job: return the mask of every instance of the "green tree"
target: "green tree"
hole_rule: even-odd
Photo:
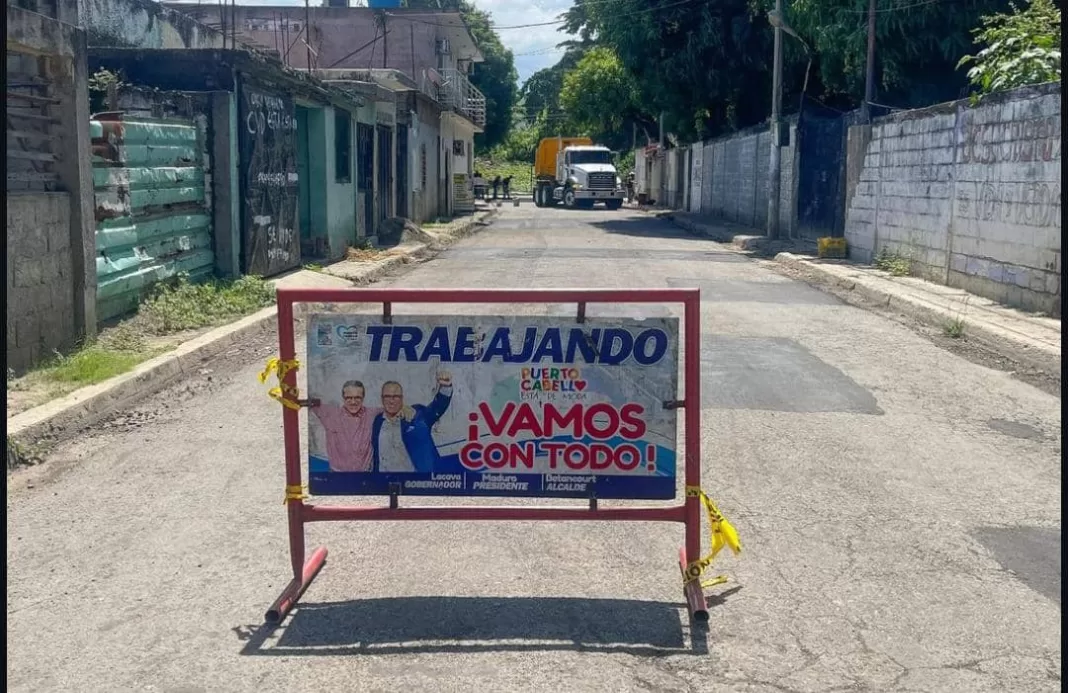
[[[602,0],[580,0],[566,13],[565,30],[578,36],[595,37],[598,43],[613,50],[627,74],[631,77],[642,115],[651,123],[664,111],[667,128],[687,140],[712,135],[766,119],[770,100],[769,58],[771,54],[770,32],[764,15],[754,15],[748,0],[619,0],[613,3]]]
[[[634,115],[638,101],[633,80],[624,68],[617,55],[608,47],[601,46],[592,49],[584,55],[574,68],[565,74],[559,96],[559,103],[566,115],[568,124],[574,128],[576,134],[587,134],[601,142],[614,134],[621,133],[625,122]]]
[[[976,45],[983,47],[976,55],[965,55],[957,66],[972,65],[967,74],[969,81],[982,94],[1028,85],[1059,81],[1061,74],[1061,12],[1050,0],[1031,0],[1026,9],[1022,11],[1013,4],[1011,14],[1000,13],[982,18],[982,26],[974,30]]]
[[[685,140],[713,136],[766,121],[770,111],[771,67],[773,32],[766,18],[775,0],[578,0],[566,14],[565,30],[575,36],[612,49],[634,84],[643,117],[650,123],[663,111],[667,129]],[[1008,7],[1008,0],[877,0],[875,48],[876,101],[899,107],[917,107],[959,98],[968,85],[964,74],[955,66],[971,48],[971,32],[982,16]],[[785,0],[784,17],[802,40],[784,36],[784,110],[788,113],[797,110],[804,84],[806,95],[843,111],[858,107],[864,95],[868,0]]]

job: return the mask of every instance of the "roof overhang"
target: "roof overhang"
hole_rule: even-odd
[[[445,12],[421,9],[390,9],[386,15],[405,18],[411,21],[430,24],[436,27],[439,38],[448,38],[452,54],[459,60],[469,60],[476,63],[484,62],[484,58],[477,46],[469,28],[459,12]]]
[[[400,70],[380,68],[362,69],[354,69],[334,68],[313,70],[313,74],[320,79],[328,83],[336,81],[350,81],[375,83],[392,92],[416,91],[419,87],[414,80]]]
[[[463,115],[451,109],[443,109],[440,116],[442,121],[467,128],[471,130],[473,134],[481,133],[485,131]]]

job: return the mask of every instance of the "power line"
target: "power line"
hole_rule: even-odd
[[[938,4],[942,4],[948,2],[956,2],[956,0],[921,0],[921,1],[903,5],[878,9],[875,10],[876,13],[884,13],[893,12],[931,5]],[[845,9],[843,11],[847,13],[867,15],[868,9],[861,10]]]
[[[514,30],[566,24],[567,19],[557,19],[552,21],[513,25],[497,25],[491,22],[489,27],[497,31],[504,30]],[[615,17],[627,17],[650,13],[681,6],[697,1],[695,0],[680,0],[676,2],[615,15]],[[389,17],[398,18],[407,18],[414,21],[433,26],[445,28],[455,28],[454,25],[444,24],[417,19],[410,14],[398,15],[386,13]],[[590,5],[616,3],[622,0],[592,0],[583,4]]]

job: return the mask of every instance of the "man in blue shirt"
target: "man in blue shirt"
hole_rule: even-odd
[[[409,409],[413,413],[406,417],[402,386],[394,381],[384,382],[381,392],[383,410],[375,418],[372,429],[373,455],[373,471],[383,473],[430,473],[440,458],[432,434],[432,427],[444,414],[450,405],[452,393],[452,380],[450,372],[442,371],[437,374],[438,391],[429,405],[414,405]]]

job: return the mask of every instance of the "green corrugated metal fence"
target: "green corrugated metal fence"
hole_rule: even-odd
[[[90,122],[95,200],[98,320],[102,321],[131,312],[156,283],[184,271],[194,280],[211,276],[214,265],[210,203],[206,191],[203,149],[205,140],[203,128],[193,121],[118,116],[115,120],[104,116]]]

